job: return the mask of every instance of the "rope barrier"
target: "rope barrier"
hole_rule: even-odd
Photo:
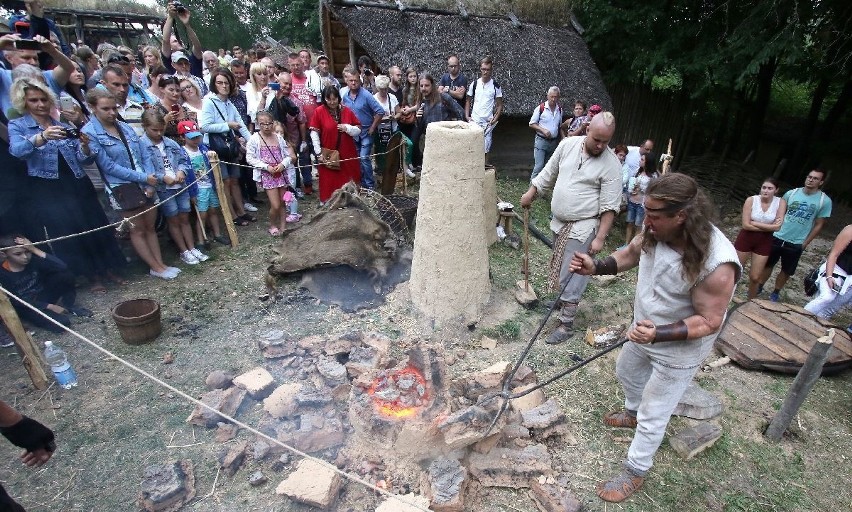
[[[236,425],[272,443],[288,450],[298,456],[312,461],[336,473],[350,481],[358,483],[378,493],[396,500],[418,510],[429,512],[429,509],[409,501],[398,495],[394,494],[371,483],[358,476],[345,472],[334,465],[324,460],[310,455],[277,439],[270,436],[231,416],[216,410],[208,405],[171,385],[99,345],[82,334],[60,323],[44,313],[37,308],[0,285],[0,291],[41,316],[45,319],[104,354],[160,386],[165,388],[190,402],[222,417]]]
[[[128,225],[133,226],[132,220],[136,218],[144,215],[162,205],[165,201],[156,204],[136,214],[116,222],[81,232],[48,239],[36,242],[30,242],[34,246],[42,245],[88,235],[109,228],[115,227],[119,230],[125,229]],[[391,150],[379,153],[374,153],[373,155],[353,157],[339,160],[342,162],[372,158],[372,156],[379,156],[389,154]],[[182,188],[166,201],[175,200],[177,195],[187,190],[193,185],[203,178],[199,176],[196,180]],[[254,167],[249,165],[231,162],[218,161],[218,164],[222,164],[254,169]],[[0,247],[0,251],[4,251],[9,249],[27,247],[19,244],[6,247]],[[297,170],[306,166],[294,166]]]

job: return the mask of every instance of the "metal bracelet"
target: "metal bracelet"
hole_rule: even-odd
[[[616,260],[613,256],[609,256],[604,259],[596,259],[594,262],[595,268],[594,275],[616,275],[618,272],[618,268]]]

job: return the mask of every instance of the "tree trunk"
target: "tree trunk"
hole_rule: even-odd
[[[809,113],[804,126],[799,136],[797,145],[788,166],[782,174],[782,181],[789,183],[798,183],[801,179],[807,155],[819,117],[820,112],[824,101],[828,93],[830,84],[830,79],[824,77],[820,79],[814,92]]]
[[[746,141],[746,145],[744,149],[746,153],[753,152],[755,157],[760,143],[762,132],[771,97],[772,83],[777,67],[777,59],[772,58],[761,64],[757,74],[757,94],[752,109],[751,121]]]

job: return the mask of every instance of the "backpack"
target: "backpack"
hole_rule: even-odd
[[[804,276],[803,281],[803,285],[804,291],[808,297],[812,297],[817,293],[818,289],[817,280],[819,277],[819,273],[820,267],[814,267]]]
[[[475,99],[476,89],[478,84],[479,78],[475,78],[473,86],[471,96],[471,108],[473,107]],[[496,79],[492,78],[491,82],[493,82],[495,90],[499,88],[500,88],[500,86]]]

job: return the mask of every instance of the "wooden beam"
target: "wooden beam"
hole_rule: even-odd
[[[14,339],[16,348],[22,359],[23,364],[35,388],[41,390],[47,389],[48,384],[47,377],[42,364],[41,352],[36,346],[34,342],[24,328],[8,297],[5,293],[0,292],[0,317]]]

